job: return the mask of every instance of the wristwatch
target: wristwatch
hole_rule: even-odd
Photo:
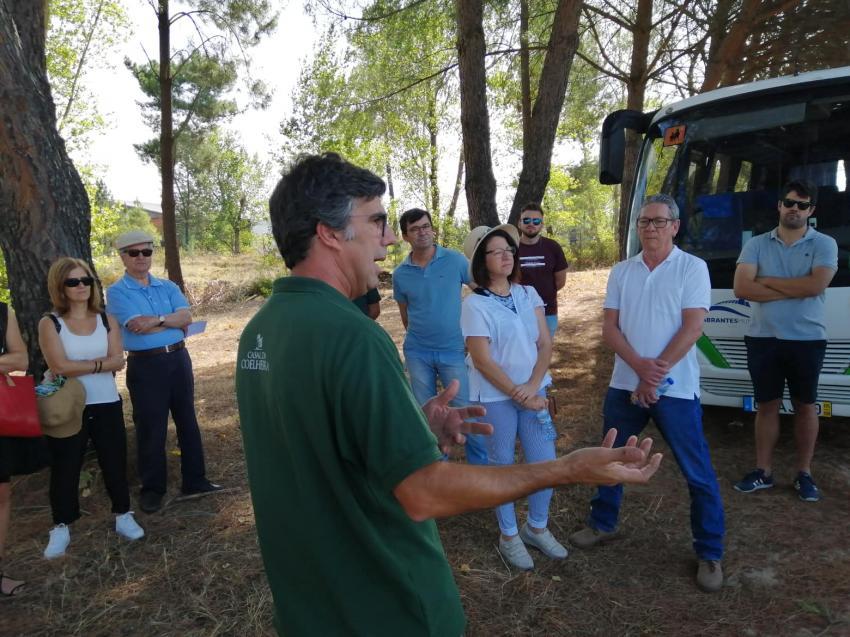
[[[163,315],[159,315],[158,318],[159,321],[158,326],[162,326],[164,324],[165,320],[165,316]]]

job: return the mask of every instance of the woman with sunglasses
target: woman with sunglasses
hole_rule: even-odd
[[[51,559],[64,555],[70,541],[69,525],[80,517],[78,486],[84,455],[89,439],[93,442],[107,491],[111,500],[116,532],[130,541],[143,537],[144,531],[136,522],[131,510],[127,474],[126,438],[121,399],[118,393],[113,372],[124,368],[124,361],[120,330],[114,318],[103,313],[100,286],[85,261],[64,256],[53,264],[48,273],[48,289],[53,307],[51,315],[46,315],[39,323],[39,345],[52,374],[77,378],[86,389],[86,403],[79,432],[64,438],[46,436],[51,455],[50,500],[54,524],[44,556]]]
[[[21,593],[26,582],[6,576],[2,562],[10,520],[11,506],[11,476],[34,473],[46,465],[46,451],[42,438],[21,438],[0,436],[0,595],[10,597]],[[27,349],[20,332],[14,312],[5,304],[0,301],[0,383],[3,375],[16,371],[25,371],[28,366]]]
[[[470,400],[483,404],[487,410],[486,420],[493,424],[494,430],[488,441],[488,460],[493,465],[513,465],[517,436],[520,441],[526,463],[555,460],[555,445],[538,419],[537,413],[546,409],[545,387],[552,383],[548,371],[552,350],[551,340],[543,311],[544,303],[534,287],[519,285],[520,269],[517,253],[519,240],[517,228],[505,224],[492,228],[481,226],[474,228],[464,243],[464,252],[470,260],[470,275],[477,287],[462,303],[461,326],[468,351]],[[526,548],[528,543],[552,559],[564,559],[568,553],[547,528],[548,511],[553,489],[545,489],[529,495],[528,521],[518,530],[514,504],[507,503],[496,508],[496,514],[500,529],[499,551],[510,564],[522,570],[533,569],[533,561]]]

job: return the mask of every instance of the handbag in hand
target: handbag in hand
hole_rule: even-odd
[[[34,381],[32,376],[13,376],[5,374],[0,374],[0,436],[9,437],[38,437],[42,435],[34,390]]]

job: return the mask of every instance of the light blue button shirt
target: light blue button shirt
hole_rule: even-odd
[[[393,271],[393,296],[396,301],[407,305],[408,319],[408,328],[404,343],[404,349],[414,351],[464,351],[464,343],[460,325],[462,286],[470,281],[468,260],[461,253],[436,245],[436,250],[430,262],[423,267],[414,264],[409,256]]]
[[[121,326],[124,349],[128,351],[137,351],[168,346],[183,340],[184,336],[183,330],[178,328],[167,328],[151,334],[136,334],[126,329],[126,324],[132,319],[139,316],[156,316],[170,314],[180,309],[189,308],[189,303],[176,284],[168,280],[159,279],[149,274],[149,285],[143,286],[126,274],[107,289],[107,312],[115,316]]]
[[[837,270],[838,251],[836,241],[830,236],[821,233],[809,227],[804,236],[789,246],[778,235],[776,230],[753,237],[744,246],[736,263],[757,265],[757,276],[767,277],[794,278],[808,276],[816,266]],[[795,299],[784,299],[767,302],[752,302],[753,310],[748,335],[754,337],[771,337],[786,340],[826,340],[825,292],[817,296]]]

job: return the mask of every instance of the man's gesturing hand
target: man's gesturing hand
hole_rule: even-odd
[[[610,485],[625,483],[642,484],[648,482],[658,469],[662,459],[662,454],[656,453],[651,456],[652,438],[646,438],[638,444],[637,436],[631,436],[624,447],[612,448],[617,433],[615,428],[607,432],[601,447],[579,449],[560,459],[569,467],[568,482],[575,483]]]
[[[484,416],[486,411],[483,407],[471,405],[459,408],[451,408],[448,403],[455,398],[460,386],[458,380],[453,380],[442,392],[425,403],[422,408],[432,431],[437,438],[440,449],[447,454],[453,444],[463,444],[466,439],[464,434],[470,433],[491,435],[494,430],[491,424],[477,422],[467,422],[463,419],[475,418]]]

